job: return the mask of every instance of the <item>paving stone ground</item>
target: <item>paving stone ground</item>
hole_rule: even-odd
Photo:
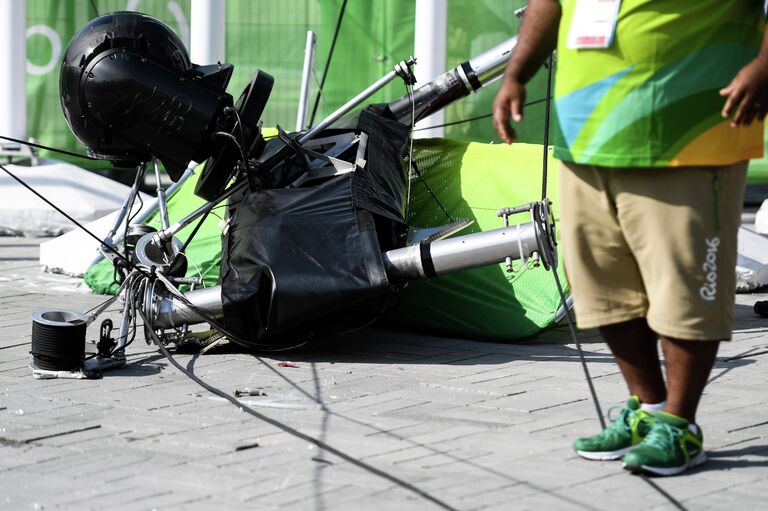
[[[446,508],[462,510],[557,509],[610,510],[679,509],[652,485],[665,491],[687,510],[765,508],[768,497],[768,320],[753,315],[752,304],[768,295],[759,293],[737,296],[735,340],[722,346],[700,409],[709,462],[679,477],[645,480],[622,471],[618,462],[588,462],[577,457],[570,447],[574,437],[595,433],[599,426],[574,344],[563,326],[528,342],[505,344],[424,335],[372,328],[293,352],[263,355],[218,349],[203,355],[177,354],[176,359],[203,380],[226,391],[244,387],[261,389],[267,395],[243,398],[244,402],[265,416],[322,441],[397,480],[364,469],[244,412],[189,380],[140,337],[128,350],[128,367],[108,372],[99,380],[34,380],[28,367],[32,312],[45,307],[87,310],[104,300],[82,288],[75,279],[40,272],[37,262],[39,239],[0,238],[0,509],[159,510],[297,509],[302,510],[428,510]],[[580,332],[589,368],[604,411],[626,399],[626,389],[614,361],[594,331]],[[299,367],[278,367],[286,359]]]

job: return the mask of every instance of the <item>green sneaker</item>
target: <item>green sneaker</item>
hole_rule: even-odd
[[[641,409],[639,397],[633,396],[628,399],[626,405],[613,423],[600,433],[592,437],[576,439],[574,446],[576,453],[587,459],[596,460],[612,460],[619,459],[638,445],[649,431],[654,419],[654,414]]]
[[[643,472],[648,474],[666,476],[679,474],[689,468],[705,462],[706,458],[703,448],[703,436],[699,427],[694,434],[688,427],[688,421],[671,414],[661,412],[654,415],[656,420],[640,445],[623,457],[624,468],[635,473]]]

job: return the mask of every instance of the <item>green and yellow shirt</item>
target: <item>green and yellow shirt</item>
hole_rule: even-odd
[[[764,22],[762,0],[622,0],[612,46],[605,49],[567,49],[566,44],[576,0],[563,0],[558,47],[555,99],[559,130],[555,146],[555,157],[566,161],[610,167],[637,167],[725,165],[763,155],[763,122],[754,122],[751,126],[734,128],[720,114],[725,101],[719,94],[743,66],[756,56],[762,40]]]

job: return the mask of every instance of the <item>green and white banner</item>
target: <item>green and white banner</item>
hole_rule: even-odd
[[[275,86],[263,117],[266,126],[280,125],[289,130],[294,129],[307,29],[317,33],[315,72],[310,97],[310,110],[315,99],[321,75],[326,63],[343,0],[226,0],[226,60],[236,67],[228,91],[236,98],[257,67],[275,76]],[[190,38],[190,0],[27,0],[28,135],[41,143],[77,152],[84,152],[67,127],[60,109],[58,83],[61,58],[70,39],[78,30],[97,15],[120,10],[134,10],[156,17],[171,27],[188,46]],[[391,69],[395,63],[413,54],[415,1],[411,0],[348,0],[315,122],[338,107]],[[525,0],[451,0],[448,6],[447,67],[452,67],[514,35],[520,25],[513,11],[524,4]],[[445,121],[449,123],[490,114],[497,84],[448,108]],[[474,121],[452,125],[446,129],[446,137],[487,142],[497,140],[488,117]],[[539,104],[528,109],[526,124],[520,131],[523,141],[541,142],[543,134],[543,106]],[[391,100],[406,93],[403,84],[396,81],[372,98],[371,102]],[[539,74],[529,94],[531,101],[544,97],[543,73]]]
[[[315,71],[310,97],[310,109],[314,102],[321,74],[326,63],[343,0],[226,0],[226,60],[236,66],[229,92],[236,98],[257,67],[275,76],[276,82],[263,117],[266,126],[280,125],[289,130],[294,128],[299,95],[306,30],[317,32]],[[63,52],[75,32],[99,14],[120,10],[136,10],[158,18],[171,27],[188,46],[190,38],[190,0],[27,0],[27,79],[28,135],[45,144],[77,152],[85,152],[65,125],[59,102],[58,75]],[[415,0],[348,0],[317,117],[322,118],[391,69],[396,62],[413,54]],[[448,4],[447,67],[451,67],[514,35],[520,26],[513,10],[525,4],[525,0],[451,0]],[[498,83],[447,108],[445,123],[451,123],[489,115]],[[445,133],[446,138],[485,142],[498,141],[488,117],[448,126]],[[543,102],[527,108],[525,124],[518,130],[521,141],[535,143],[543,142]],[[768,159],[753,161],[750,171],[750,181],[768,181]],[[406,91],[401,83],[394,82],[374,97],[371,101],[387,101],[402,95]],[[540,72],[530,85],[528,97],[532,102],[544,97],[545,72]],[[92,162],[87,165],[107,167],[107,163]]]

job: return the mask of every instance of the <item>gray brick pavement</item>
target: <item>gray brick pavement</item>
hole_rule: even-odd
[[[365,461],[462,510],[529,509],[673,509],[669,502],[641,479],[622,472],[616,463],[583,461],[570,451],[572,438],[596,431],[597,422],[576,352],[563,327],[526,343],[498,344],[371,329],[296,352],[260,356],[229,350],[198,356],[180,353],[176,358],[202,378],[230,393],[235,388],[260,387],[268,396],[243,398],[254,409]],[[129,366],[105,374],[103,380],[34,380],[27,367],[32,312],[43,307],[90,309],[102,300],[83,291],[74,280],[40,273],[35,262],[37,240],[0,238],[0,277],[0,509],[172,509],[325,509],[418,510],[439,508],[415,494],[242,412],[186,379],[140,339],[129,349]],[[768,375],[768,323],[752,314],[751,303],[767,295],[739,295],[735,341],[723,345],[700,411],[710,462],[680,477],[654,481],[690,509],[760,508],[768,495],[768,413],[764,398]],[[603,409],[624,401],[626,390],[612,358],[593,331],[581,336]],[[278,368],[277,360],[295,361],[299,368]]]

